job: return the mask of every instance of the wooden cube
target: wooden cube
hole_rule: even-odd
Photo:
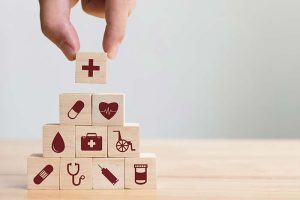
[[[123,125],[124,123],[124,116],[125,110],[124,112],[125,107],[124,98],[124,94],[93,94],[92,99],[92,124],[95,125]]]
[[[91,125],[91,96],[93,95],[86,93],[69,93],[67,94],[61,94],[59,98],[60,110],[60,122],[61,124],[74,125]]]
[[[155,154],[151,153],[143,153],[139,156],[141,157],[133,158],[125,158],[125,188],[134,189],[151,189],[156,188],[157,184],[156,165],[156,158]]]
[[[107,157],[107,127],[105,126],[76,126],[76,157]]]
[[[125,126],[109,126],[108,129],[108,157],[138,157],[139,155],[140,149],[139,128],[139,124],[133,123],[127,123],[123,125]]]
[[[60,171],[60,189],[92,189],[92,158],[61,158]]]
[[[104,53],[96,53],[82,52],[78,52],[76,56],[76,67],[75,82],[78,83],[87,83],[102,84],[106,83],[106,75],[107,55]]]
[[[60,162],[60,158],[43,158],[41,154],[33,154],[27,158],[27,188],[30,189],[48,189],[46,190],[54,189],[58,190],[59,188],[59,178]]]
[[[94,158],[93,161],[93,189],[123,189],[124,187],[124,158]]]
[[[47,124],[43,126],[43,156],[46,157],[75,157],[75,126],[62,125],[56,124]]]

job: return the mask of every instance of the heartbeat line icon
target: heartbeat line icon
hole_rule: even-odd
[[[99,112],[104,113],[108,115],[112,115],[110,114],[115,113],[117,112],[112,110],[113,109],[107,108],[104,110]]]
[[[117,113],[118,109],[118,103],[114,102],[110,103],[102,102],[99,105],[99,110],[103,117],[104,117],[108,120],[109,120]]]

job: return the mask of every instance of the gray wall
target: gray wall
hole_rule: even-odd
[[[299,137],[300,123],[300,69],[299,65],[300,45],[300,1],[284,0],[208,0],[184,0],[139,0],[128,25],[127,35],[116,60],[109,62],[109,80],[107,85],[74,85],[74,62],[68,62],[53,44],[48,41],[40,32],[38,16],[38,3],[34,1],[20,1],[0,1],[0,90],[1,94],[0,105],[0,137],[41,137],[43,123],[58,122],[58,94],[65,92],[126,92],[126,122],[140,122],[143,138],[158,137],[268,137]],[[79,5],[73,10],[72,19],[79,33],[82,51],[102,51],[101,42],[104,22],[84,14]]]

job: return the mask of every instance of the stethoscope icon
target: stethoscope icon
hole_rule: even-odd
[[[78,174],[80,170],[80,165],[77,163],[75,163],[75,167],[77,167],[77,169],[76,173],[71,173],[70,171],[70,167],[72,164],[73,163],[68,163],[67,166],[67,171],[70,176],[72,176],[72,182],[74,186],[76,186],[80,185],[82,180],[85,179],[85,176],[83,175],[80,176],[78,180],[78,183],[75,183],[75,176],[78,175]]]

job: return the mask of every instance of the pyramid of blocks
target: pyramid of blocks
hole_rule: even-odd
[[[56,190],[73,189],[83,189],[87,190],[98,189],[139,189],[156,188],[156,156],[152,153],[140,153],[140,129],[138,123],[125,123],[125,95],[120,93],[67,93],[59,95],[59,124],[47,124],[43,126],[43,154],[33,154],[27,158],[27,176],[28,178],[27,189],[52,189]],[[76,66],[75,83],[106,83],[106,67],[107,61],[106,54],[98,53],[78,53],[76,57]]]

